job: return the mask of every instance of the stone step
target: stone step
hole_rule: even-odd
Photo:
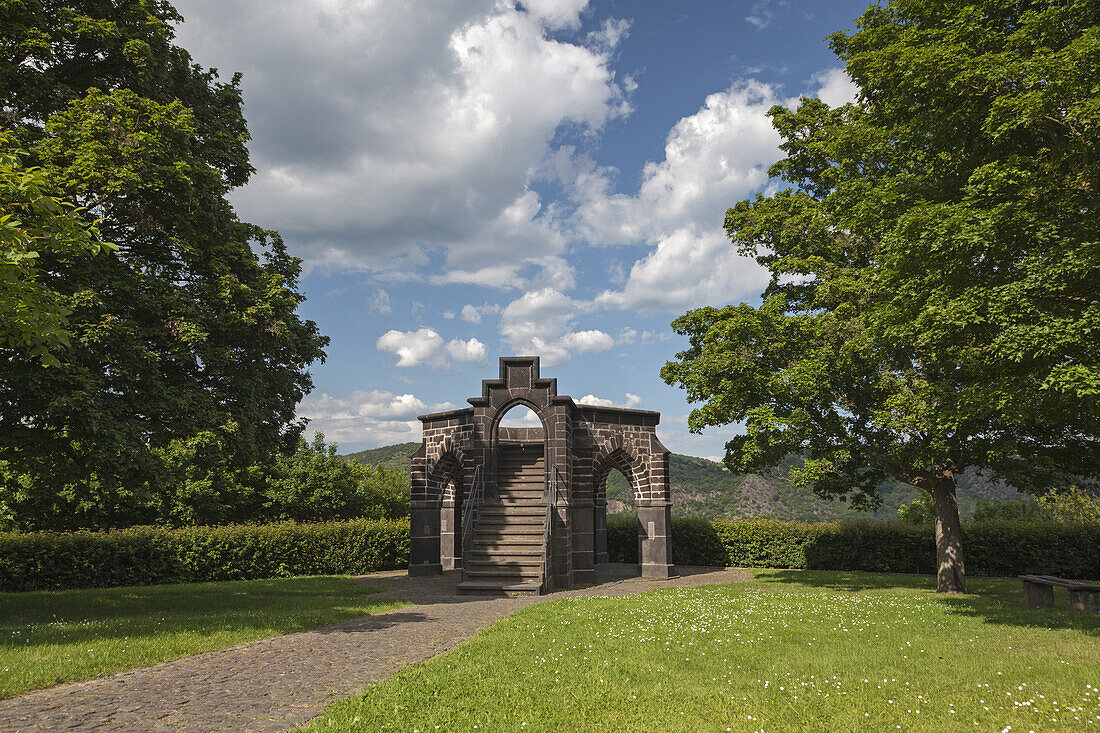
[[[540,544],[514,545],[508,545],[501,547],[489,547],[476,545],[472,548],[470,556],[472,560],[486,560],[501,559],[505,560],[512,557],[522,558],[531,557],[541,558],[545,552]]]
[[[543,584],[539,582],[523,582],[492,580],[465,580],[458,585],[458,593],[473,595],[539,595],[543,593]]]
[[[530,562],[525,562],[512,564],[495,561],[476,561],[471,559],[467,561],[463,569],[465,576],[502,577],[512,575],[529,576],[541,574],[541,559],[534,559]]]
[[[494,566],[462,567],[462,576],[463,580],[476,580],[480,579],[491,580],[526,580],[538,578],[542,579],[542,562],[536,567],[511,567],[505,568]]]
[[[532,540],[528,542],[516,542],[514,537],[496,537],[478,538],[470,549],[470,552],[506,552],[543,553],[543,536],[528,536]]]
[[[535,516],[542,518],[546,512],[545,506],[539,505],[514,504],[510,505],[498,504],[490,504],[482,507],[481,512],[481,516],[486,519],[499,516]]]
[[[518,543],[525,537],[529,537],[531,541],[542,541],[542,535],[546,534],[546,529],[541,522],[537,524],[498,524],[490,526],[478,527],[474,537],[474,541],[484,541],[491,544],[504,539],[514,540]]]
[[[475,535],[475,541],[495,542],[505,538],[515,538],[517,542],[523,537],[531,536],[532,540],[541,542],[544,534],[544,522],[535,523],[505,523],[487,524],[479,527]]]

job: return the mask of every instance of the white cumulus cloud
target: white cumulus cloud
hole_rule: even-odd
[[[447,345],[446,350],[449,356],[456,361],[485,363],[488,355],[488,351],[487,346],[475,338],[471,338],[466,341],[459,339],[450,340]]]
[[[619,407],[634,408],[641,404],[642,400],[640,396],[630,393],[625,393],[625,400],[621,402],[596,396],[592,394],[586,395],[577,400],[578,403],[589,405],[607,407]]]
[[[646,163],[637,195],[612,193],[613,171],[596,167],[582,159],[556,160],[559,178],[574,174],[572,192],[578,204],[574,222],[581,236],[596,244],[649,244],[651,251],[633,264],[622,288],[605,290],[594,299],[598,305],[648,313],[679,311],[704,304],[721,305],[758,295],[767,281],[767,272],[753,260],[738,255],[722,228],[726,208],[768,185],[767,168],[782,156],[779,137],[766,113],[774,104],[796,105],[798,99],[782,97],[774,86],[752,80],[736,82],[727,90],[709,95],[699,111],[678,121],[667,135],[663,161]],[[821,97],[831,104],[852,100],[855,87],[840,68],[818,73],[813,80]]]
[[[562,40],[555,32],[579,28],[587,0],[540,0],[519,4],[502,0],[415,0],[367,4],[358,0],[303,0],[289,4],[255,0],[177,0],[186,21],[178,30],[180,41],[203,64],[244,73],[244,92],[253,140],[250,147],[257,172],[251,183],[233,196],[242,217],[280,230],[295,252],[312,264],[359,268],[403,278],[429,263],[431,250],[445,256],[437,281],[513,288],[538,271],[546,257],[562,254],[567,241],[530,182],[563,125],[594,133],[629,110],[625,88],[611,68],[616,45],[627,31],[620,20],[581,40]]]
[[[594,329],[578,331],[574,329],[574,320],[590,306],[552,288],[543,288],[528,293],[507,305],[501,313],[500,331],[503,338],[516,354],[540,355],[545,366],[561,365],[570,361],[573,353],[593,353],[608,350],[614,345],[614,339],[607,333]]]
[[[487,303],[480,306],[476,306],[471,304],[464,305],[461,311],[461,315],[464,320],[471,323],[481,323],[483,316],[500,313],[500,306],[497,304],[491,304]]]
[[[418,414],[453,409],[457,406],[449,402],[430,404],[411,394],[394,394],[384,390],[354,391],[341,397],[334,397],[324,393],[307,396],[298,406],[297,415],[309,419],[308,433],[323,432],[327,440],[337,442],[345,450],[419,440],[421,423],[415,419]]]
[[[376,343],[377,349],[398,355],[397,367],[411,367],[426,365],[435,368],[445,368],[451,359],[462,362],[477,362],[484,363],[488,355],[487,346],[476,338],[466,340],[456,339],[446,342],[434,329],[424,327],[414,331],[391,330],[380,336]]]

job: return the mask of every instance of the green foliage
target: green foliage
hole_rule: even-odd
[[[900,506],[897,513],[901,521],[910,524],[921,525],[932,524],[934,517],[931,496],[925,494],[919,496],[911,502]],[[979,500],[978,507],[982,506],[983,502]]]
[[[1051,521],[1069,524],[1080,523],[1100,523],[1100,496],[1093,494],[1076,484],[1060,490],[1052,490],[1035,501],[1018,500],[1008,501],[979,502],[974,515],[975,521],[997,520],[1020,521]]]
[[[610,563],[638,563],[638,541],[639,525],[636,513],[625,512],[607,516],[607,539]]]
[[[724,566],[727,555],[724,544],[713,523],[701,518],[677,518],[672,521],[671,534],[673,564],[693,566]]]
[[[688,399],[704,403],[688,419],[692,430],[742,421],[747,429],[726,446],[730,471],[751,471],[776,464],[793,452],[807,457],[791,478],[826,497],[845,497],[855,505],[877,506],[877,488],[887,476],[932,492],[944,527],[940,547],[943,590],[963,590],[954,476],[973,465],[1032,493],[1100,472],[1100,163],[1100,80],[1094,65],[1100,50],[1100,2],[889,0],[866,10],[853,34],[835,33],[830,42],[860,91],[858,103],[832,109],[818,99],[802,99],[796,110],[775,106],[770,112],[786,156],[769,171],[793,187],[737,203],[726,213],[725,230],[743,255],[753,256],[772,273],[762,304],[691,310],[672,324],[690,345],[661,371],[665,381],[686,388]]]
[[[930,574],[936,572],[934,532],[930,524],[871,522],[833,522],[811,523],[765,520],[713,521],[708,531],[701,519],[674,519],[672,529],[673,563],[721,566],[808,569]],[[963,536],[968,548],[967,564],[969,573],[990,576],[1011,576],[1034,573],[1081,579],[1100,579],[1100,524],[1021,521],[989,521],[964,524]],[[608,519],[608,549],[612,562],[637,563],[637,518],[625,515]]]
[[[234,423],[222,430],[205,431],[186,439],[177,439],[152,454],[160,463],[155,481],[125,487],[126,492],[116,492],[111,505],[76,501],[73,492],[63,491],[49,497],[49,502],[39,502],[40,493],[23,489],[36,483],[32,476],[11,476],[0,487],[0,529],[18,529],[23,531],[97,529],[153,524],[163,526],[214,525],[238,523],[264,523],[284,521],[317,522],[353,519],[393,519],[409,516],[409,474],[391,468],[354,463],[336,455],[337,445],[326,443],[322,434],[317,434],[311,444],[299,436],[294,452],[267,462],[240,467],[234,463],[232,445],[235,438]],[[6,468],[0,463],[0,476]]]
[[[357,452],[345,455],[346,459],[365,464],[378,465],[400,472],[407,475],[410,469],[412,456],[420,447],[420,442],[406,442]]]
[[[14,591],[288,577],[297,575],[356,574],[401,568],[409,562],[409,525],[407,520],[354,520],[321,524],[286,523],[173,529],[139,527],[111,532],[37,533],[0,533],[0,590]]]
[[[1096,487],[1089,493],[1082,487],[1075,484],[1063,490],[1053,490],[1038,499],[1038,503],[1049,516],[1056,521],[1071,523],[1079,522],[1100,523],[1100,494],[1096,494]]]
[[[48,527],[108,527],[160,520],[173,500],[162,495],[164,482],[182,475],[198,516],[215,514],[221,500],[233,507],[260,499],[256,488],[238,475],[292,450],[301,428],[294,407],[313,385],[307,366],[322,356],[325,340],[313,323],[298,316],[300,261],[290,256],[278,234],[238,220],[226,196],[251,175],[239,77],[223,83],[171,41],[178,15],[167,1],[123,0],[119,2],[27,0],[0,3],[0,121],[49,184],[49,196],[71,202],[118,249],[114,257],[97,256],[92,248],[41,248],[34,262],[34,284],[56,313],[66,313],[68,346],[53,351],[59,363],[45,371],[10,344],[0,344],[0,473],[8,506],[24,508]],[[190,451],[200,464],[186,468],[179,461]]]
[[[323,435],[317,433],[311,446],[300,438],[299,448],[292,456],[280,459],[276,466],[277,477],[270,481],[267,496],[268,505],[279,513],[273,518],[300,521],[324,521],[357,517],[373,519],[390,519],[408,516],[411,491],[407,473],[382,465],[365,465],[338,457],[336,444],[325,444]]]
[[[1092,1],[1027,5],[989,0],[978,4],[894,0],[866,11],[854,35],[835,34],[831,42],[861,91],[860,103],[831,110],[818,99],[803,99],[797,110],[774,107],[771,113],[787,156],[770,171],[796,187],[736,204],[727,214],[726,231],[744,254],[753,255],[773,273],[763,304],[696,309],[673,323],[691,346],[663,369],[663,377],[705,404],[690,415],[691,429],[744,421],[748,431],[728,445],[731,471],[774,465],[791,452],[808,455],[797,476],[822,494],[875,503],[875,488],[885,475],[922,486],[971,466],[988,467],[1020,488],[1038,490],[1075,472],[1099,473],[1100,305],[1095,298],[1100,259],[1100,161],[1089,152],[1100,135],[1100,86],[1090,61],[1100,49],[1100,5]]]
[[[11,135],[0,131],[0,345],[37,359],[45,366],[59,365],[56,352],[70,345],[66,316],[71,312],[60,303],[56,293],[41,283],[39,261],[47,253],[52,260],[69,262],[84,255],[113,251],[115,247],[101,240],[95,224],[84,222],[78,207],[48,193],[52,187],[40,168],[24,168],[21,158],[27,154],[15,147]]]
[[[975,509],[974,520],[978,522],[995,521],[1046,521],[1051,519],[1050,515],[1040,503],[1023,499],[1005,501],[980,501]]]

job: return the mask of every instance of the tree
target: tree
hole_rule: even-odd
[[[173,44],[172,24],[182,20],[165,0],[78,1],[0,0],[0,125],[9,128],[59,196],[86,211],[118,253],[113,256],[39,254],[36,280],[67,313],[70,343],[57,353],[58,366],[44,370],[10,347],[0,346],[0,477],[10,499],[46,524],[54,520],[67,526],[114,526],[157,519],[156,482],[165,469],[160,451],[173,442],[216,433],[234,466],[252,465],[293,449],[302,426],[294,417],[295,405],[311,387],[308,365],[323,356],[324,338],[313,323],[298,316],[300,260],[289,256],[278,234],[239,220],[227,200],[228,191],[245,183],[251,173],[238,75],[227,83],[193,63],[185,50]]]
[[[38,283],[38,261],[46,251],[56,260],[68,260],[75,256],[111,251],[115,247],[100,240],[98,229],[81,218],[80,211],[73,205],[49,194],[49,183],[40,170],[23,167],[21,157],[25,153],[14,146],[11,136],[0,132],[0,344],[39,360],[45,367],[59,364],[55,351],[69,345],[66,316],[70,313],[59,302],[57,294]]]
[[[761,304],[694,309],[672,325],[689,339],[689,347],[663,368],[662,377],[704,404],[690,415],[691,429],[744,421],[746,433],[727,444],[727,464],[736,472],[772,466],[789,453],[803,453],[808,459],[791,477],[823,496],[848,498],[857,507],[877,504],[876,487],[887,476],[926,490],[934,500],[939,592],[966,592],[955,477],[970,466],[1034,492],[1100,473],[1100,126],[1100,2],[891,0],[867,9],[854,32],[831,35],[831,45],[860,91],[858,102],[833,109],[816,99],[802,99],[796,111],[777,106],[769,111],[786,155],[770,172],[794,187],[738,203],[726,213],[725,229],[742,254],[756,257],[772,274]]]

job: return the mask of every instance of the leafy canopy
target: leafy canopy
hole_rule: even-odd
[[[727,463],[734,472],[773,466],[791,452],[808,457],[793,477],[824,495],[847,497],[857,504],[875,504],[875,487],[887,476],[930,489],[970,466],[986,469],[1022,489],[1033,490],[1100,474],[1100,77],[1100,3],[894,0],[868,8],[854,34],[836,33],[829,41],[860,90],[858,102],[835,108],[805,97],[794,111],[778,106],[769,111],[787,156],[770,170],[793,187],[738,203],[726,213],[725,229],[742,254],[756,257],[772,274],[761,304],[695,309],[672,323],[690,345],[662,370],[663,378],[703,404],[691,413],[690,428],[745,422],[745,433],[728,443]]]
[[[222,83],[214,70],[203,70],[171,39],[178,14],[165,0],[78,1],[0,0],[0,126],[10,129],[54,194],[80,208],[118,252],[106,258],[92,252],[39,250],[34,281],[58,312],[67,312],[69,339],[47,345],[57,365],[46,370],[10,346],[0,345],[0,476],[13,504],[35,525],[115,526],[164,520],[158,498],[166,468],[164,456],[178,440],[181,450],[200,436],[214,436],[224,447],[226,460],[238,468],[270,461],[278,452],[292,451],[302,425],[294,419],[295,405],[312,386],[308,365],[322,357],[327,339],[298,314],[300,261],[290,256],[278,234],[238,220],[226,196],[251,175],[239,77]]]
[[[21,156],[26,154],[15,147],[10,135],[0,133],[0,345],[40,360],[43,365],[56,366],[60,363],[53,352],[69,345],[66,316],[71,312],[60,303],[56,293],[39,282],[38,261],[45,251],[55,260],[68,261],[75,256],[115,250],[114,246],[100,240],[98,229],[84,220],[75,206],[49,194],[49,182],[39,169],[23,167]]]

